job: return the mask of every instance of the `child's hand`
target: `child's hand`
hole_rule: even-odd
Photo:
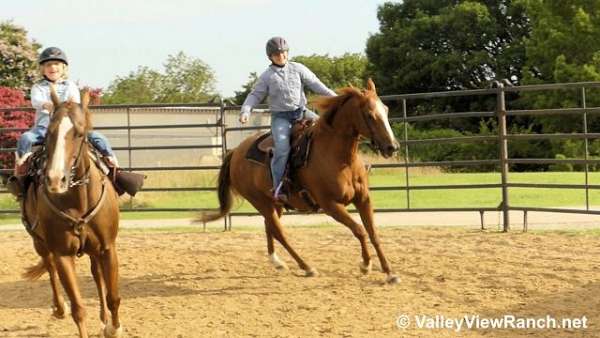
[[[49,112],[53,112],[54,108],[54,106],[51,102],[47,102],[43,104],[42,107]]]
[[[239,120],[241,124],[243,124],[247,123],[249,118],[248,117],[246,114],[241,114]]]

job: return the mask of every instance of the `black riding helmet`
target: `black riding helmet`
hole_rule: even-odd
[[[270,39],[269,39],[266,45],[266,53],[269,58],[273,53],[286,51],[290,50],[287,42],[284,38],[280,37],[274,37]]]
[[[55,60],[63,62],[66,65],[68,65],[68,61],[65,53],[60,49],[56,47],[48,47],[41,53],[38,59],[38,64],[42,64],[47,61]]]

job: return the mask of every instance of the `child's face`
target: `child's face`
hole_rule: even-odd
[[[288,59],[288,52],[286,51],[282,51],[284,52],[276,52],[272,54],[271,55],[271,61],[276,64],[280,66],[282,66],[286,64]]]
[[[63,77],[64,71],[64,64],[60,61],[51,60],[42,64],[44,76],[50,80],[51,81],[56,81]]]

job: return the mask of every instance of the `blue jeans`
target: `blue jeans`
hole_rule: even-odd
[[[22,134],[17,143],[17,152],[20,157],[31,151],[33,145],[37,145],[43,143],[45,136],[47,132],[47,128],[43,126],[36,126]],[[113,150],[105,136],[95,131],[88,132],[88,141],[105,156],[114,156]]]
[[[271,130],[274,142],[274,153],[271,162],[271,166],[273,185],[274,189],[277,189],[283,177],[288,159],[291,149],[291,133],[293,123],[303,117],[314,120],[318,119],[319,116],[315,113],[305,108],[300,108],[294,111],[290,111],[276,112],[272,113],[271,122]]]

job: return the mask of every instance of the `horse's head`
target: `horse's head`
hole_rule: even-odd
[[[325,112],[322,117],[326,123],[333,126],[335,117],[343,119],[352,130],[352,134],[357,134],[366,138],[370,139],[372,146],[382,154],[386,158],[390,157],[398,149],[398,145],[388,120],[388,108],[379,98],[376,91],[375,85],[370,78],[367,83],[367,88],[361,91],[352,87],[348,87],[338,90],[339,95],[336,97],[321,97],[314,102],[319,109]]]
[[[87,141],[87,132],[89,128],[89,112],[87,107],[89,103],[89,95],[86,90],[82,96],[82,104],[77,104],[71,99],[61,104],[52,85],[51,90],[52,99],[55,109],[51,118],[45,143],[48,158],[44,172],[45,181],[48,192],[60,194],[64,193],[68,190],[71,180],[72,169],[77,165],[82,156],[87,156],[86,154],[82,154],[84,145]]]

